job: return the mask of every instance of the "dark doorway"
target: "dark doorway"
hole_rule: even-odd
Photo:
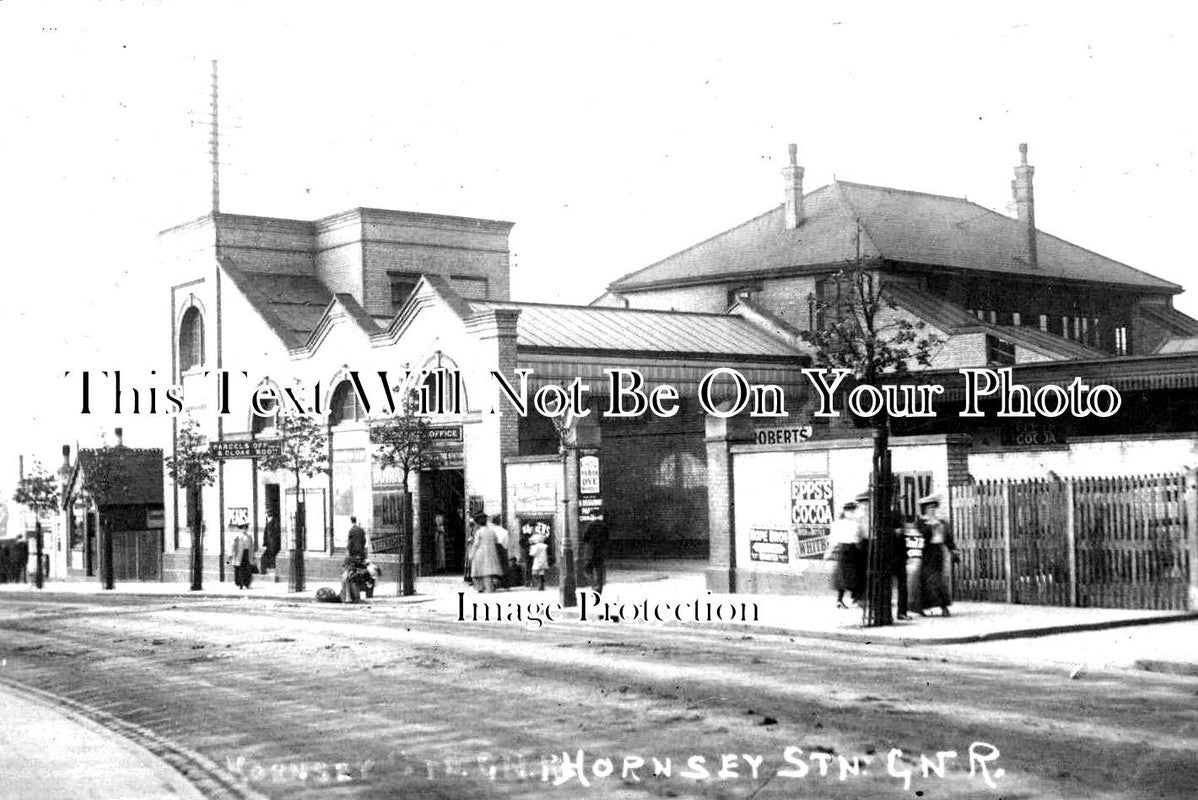
[[[464,472],[460,469],[423,471],[420,476],[420,505],[418,522],[421,539],[420,551],[422,555],[420,567],[421,574],[461,574],[464,568],[465,550],[464,532],[465,520]],[[444,517],[443,534],[437,531],[437,515]],[[438,543],[441,538],[444,542],[444,563],[441,562]]]
[[[281,521],[281,507],[280,488],[278,484],[270,483],[264,484],[264,509],[267,515],[273,514],[275,519]]]

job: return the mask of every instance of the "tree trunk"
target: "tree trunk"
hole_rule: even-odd
[[[103,541],[103,588],[106,590],[113,590],[115,586],[113,556],[113,547],[111,526],[109,520],[104,520],[101,526]]]
[[[871,477],[870,530],[865,581],[865,594],[863,606],[863,625],[867,627],[893,625],[891,555],[893,546],[892,537],[891,489],[893,481],[890,460],[888,420],[883,416],[874,431],[873,467]]]
[[[411,596],[415,594],[415,587],[414,542],[412,496],[407,486],[406,475],[400,496],[402,536],[401,549],[400,579],[399,583],[401,596]]]
[[[35,522],[36,560],[35,585],[37,589],[42,589],[44,585],[43,562],[43,535],[39,517]],[[27,564],[23,566],[27,569]]]
[[[203,534],[198,519],[193,521],[193,525],[191,530],[192,536],[191,586],[190,591],[201,591],[203,575]]]
[[[306,544],[305,513],[306,503],[301,500],[302,495],[297,493],[297,499],[295,519],[295,533],[293,545],[291,552],[291,580],[290,591],[298,593],[304,592],[306,588],[306,581],[304,555]]]

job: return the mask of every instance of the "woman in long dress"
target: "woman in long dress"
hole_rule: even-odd
[[[835,562],[831,578],[831,587],[837,594],[837,608],[848,608],[843,600],[845,591],[849,591],[854,601],[857,597],[859,582],[858,567],[860,543],[860,524],[856,516],[857,505],[853,502],[844,504],[840,518],[834,521],[830,527],[829,546],[824,558]]]
[[[476,588],[481,592],[494,592],[497,580],[505,573],[499,556],[497,540],[494,530],[489,526],[485,515],[479,515],[476,520],[478,526],[475,532],[474,541],[470,562],[472,579]]]
[[[937,494],[920,499],[920,506],[924,515],[918,524],[924,540],[920,573],[920,590],[922,597],[919,613],[926,617],[925,608],[940,606],[943,616],[949,616],[949,606],[952,602],[949,576],[950,564],[957,550],[949,522],[940,516],[940,499]]]

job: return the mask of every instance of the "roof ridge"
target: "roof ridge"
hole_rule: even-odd
[[[867,189],[874,189],[895,192],[905,194],[946,199],[977,205],[974,201],[971,201],[967,198],[908,189],[856,182],[837,179],[833,183],[842,184]],[[983,205],[978,207],[986,208]]]
[[[877,244],[864,222],[860,213],[848,197],[843,188],[840,181],[834,180],[837,192],[849,210],[857,224],[860,231],[864,233],[869,245],[870,245],[880,258],[886,257],[882,250]],[[856,255],[858,263],[862,258],[862,253],[859,247]]]
[[[660,309],[633,308],[538,302],[512,301],[482,299],[465,301],[468,305],[483,304],[514,306],[528,306],[570,309],[591,312],[599,312],[640,313],[698,317],[708,317],[740,320],[741,318],[726,313],[716,312],[684,311]]]

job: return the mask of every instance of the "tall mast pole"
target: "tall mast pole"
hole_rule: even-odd
[[[211,129],[210,146],[212,177],[212,215],[218,214],[220,210],[219,201],[220,197],[219,174],[219,116],[218,93],[218,60],[212,59],[211,120]]]

